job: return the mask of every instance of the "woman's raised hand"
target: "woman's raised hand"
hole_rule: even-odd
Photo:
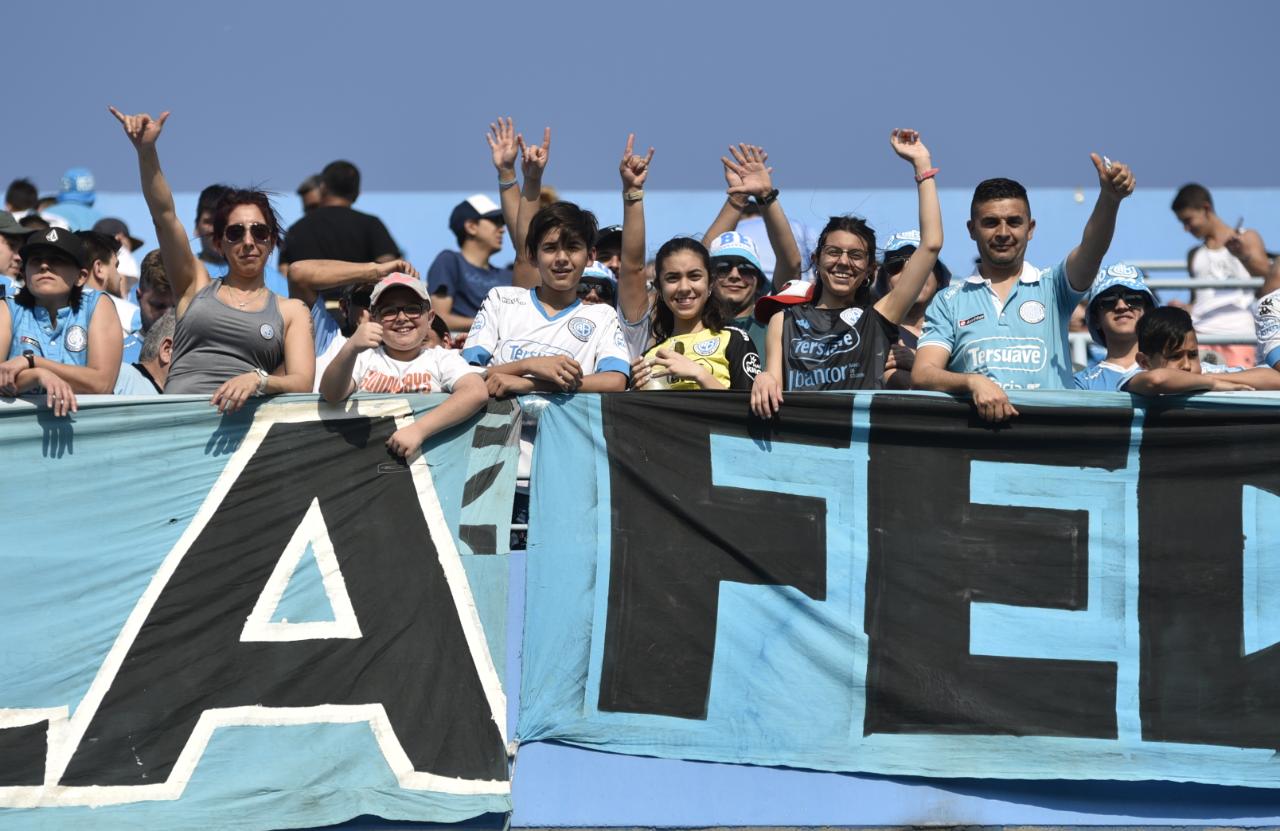
[[[140,150],[144,147],[153,146],[158,138],[169,115],[169,111],[162,112],[158,119],[154,119],[148,114],[125,115],[113,106],[109,106],[109,110],[123,126],[126,134],[135,147]]]
[[[654,153],[654,148],[650,147],[646,156],[634,155],[635,137],[633,132],[628,137],[619,169],[623,184],[624,191],[631,191],[642,189],[647,178],[650,166]]]
[[[919,167],[923,164],[927,168],[930,158],[930,154],[926,146],[921,142],[919,132],[912,129],[899,128],[891,131],[890,140],[891,146],[897,155]]]

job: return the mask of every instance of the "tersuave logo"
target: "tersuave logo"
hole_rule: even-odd
[[[1047,363],[1047,350],[1043,339],[1030,337],[1012,337],[999,336],[975,340],[964,349],[968,365],[967,372],[980,372],[994,370],[1000,370],[1020,372],[1037,372],[1043,370]]]

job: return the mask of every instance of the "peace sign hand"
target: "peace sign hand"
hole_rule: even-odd
[[[1105,160],[1096,153],[1091,153],[1090,157],[1093,162],[1098,173],[1102,193],[1117,201],[1121,200],[1133,193],[1136,181],[1129,166],[1121,163]]]
[[[167,111],[161,113],[158,119],[153,119],[149,114],[125,115],[113,106],[109,106],[109,110],[123,126],[126,134],[137,150],[141,150],[145,147],[153,147],[161,132],[171,112]]]
[[[726,170],[726,180],[731,172],[742,180],[739,185],[731,185],[727,190],[728,194],[742,193],[755,196],[761,199],[767,197],[773,188],[771,178],[772,168],[766,166],[768,155],[762,147],[740,143],[737,147],[730,145],[729,149],[733,159],[721,157]]]
[[[491,149],[493,164],[500,171],[513,171],[515,160],[518,154],[519,148],[512,118],[508,117],[504,121],[503,117],[498,117],[495,122],[490,124],[486,139]]]
[[[642,189],[647,179],[650,164],[654,155],[654,148],[650,147],[646,156],[642,157],[634,154],[635,137],[633,132],[628,137],[619,169],[623,185],[624,192]]]
[[[522,153],[522,171],[526,181],[535,181],[540,182],[543,172],[548,162],[551,139],[551,127],[545,127],[542,145],[530,145],[525,143],[522,135],[516,134],[516,142]]]

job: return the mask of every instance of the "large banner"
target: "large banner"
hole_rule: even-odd
[[[622,753],[889,774],[954,777],[1173,780],[1280,788],[1280,398],[1258,394],[1161,401],[1137,408],[1122,394],[1025,394],[1014,399],[1022,415],[996,428],[977,420],[968,405],[924,394],[788,394],[780,418],[768,424],[749,417],[745,394],[668,393],[580,397],[553,405],[541,418],[534,474],[519,738],[553,739]]]
[[[510,809],[504,689],[507,561],[504,556],[515,473],[517,410],[505,403],[433,440],[407,465],[387,453],[386,438],[444,396],[368,398],[331,407],[301,396],[258,405],[222,418],[203,400],[98,399],[65,420],[21,402],[0,407],[0,502],[6,514],[0,553],[0,826],[8,828],[279,828],[333,824],[365,813],[395,819],[453,821]]]

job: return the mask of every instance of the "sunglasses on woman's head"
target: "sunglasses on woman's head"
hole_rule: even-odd
[[[244,223],[240,224],[226,225],[223,234],[225,240],[232,243],[238,243],[243,240],[247,229],[253,240],[259,243],[266,243],[272,238],[271,227],[264,223]]]

